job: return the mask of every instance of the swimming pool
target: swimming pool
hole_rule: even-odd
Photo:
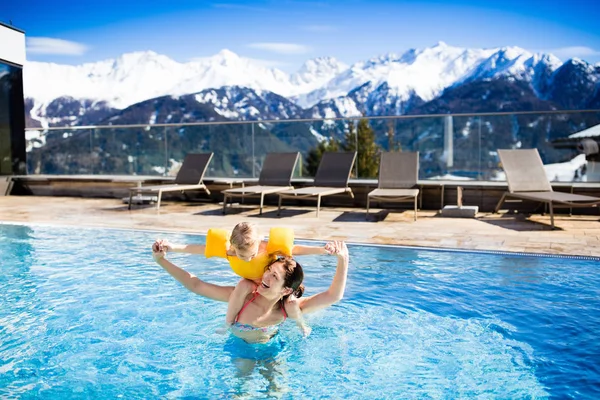
[[[203,242],[205,237],[133,231],[35,226],[0,225],[1,252],[0,297],[0,397],[30,398],[266,398],[469,398],[600,398],[600,280],[596,260],[516,256],[350,245],[351,261],[346,297],[334,307],[306,317],[314,332],[304,340],[291,321],[286,323],[277,339],[268,345],[248,345],[215,332],[223,323],[226,306],[189,293],[152,261],[149,247],[157,236],[180,242]],[[232,284],[238,281],[223,262],[196,256],[172,255],[173,261],[211,282]],[[308,295],[327,288],[335,269],[335,257],[303,257]]]

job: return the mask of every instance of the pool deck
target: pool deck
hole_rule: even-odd
[[[253,222],[262,227],[283,226],[293,228],[297,239],[315,239],[322,240],[335,239],[358,243],[370,243],[443,248],[574,255],[600,257],[600,215],[555,215],[556,230],[550,230],[549,216],[536,215],[479,213],[475,219],[442,218],[436,211],[420,211],[416,223],[411,211],[388,211],[373,209],[369,218],[365,221],[365,210],[353,208],[322,208],[318,219],[314,207],[291,207],[283,210],[279,218],[275,207],[265,207],[262,217],[254,205],[238,205],[228,210],[228,215],[222,216],[222,206],[215,203],[193,202],[165,202],[158,212],[153,206],[134,206],[131,211],[118,199],[91,199],[64,197],[21,196],[0,197],[0,221],[6,223],[12,222],[152,230],[185,233],[206,233],[210,227],[232,228],[236,223],[244,220]]]

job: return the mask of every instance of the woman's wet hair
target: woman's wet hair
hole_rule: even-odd
[[[284,287],[293,289],[293,292],[283,297],[283,301],[292,294],[299,299],[303,295],[305,288],[303,284],[304,275],[302,267],[296,260],[288,256],[280,256],[270,263],[269,264],[266,269],[267,269],[272,265],[278,262],[282,262],[285,271],[284,278]]]

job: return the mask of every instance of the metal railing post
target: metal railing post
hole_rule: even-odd
[[[252,177],[254,178],[256,177],[256,173],[255,168],[256,170],[255,150],[255,133],[254,128],[255,124],[253,123],[251,124],[252,144]]]
[[[89,158],[90,162],[89,169],[90,167],[90,173],[93,174],[94,174],[94,170],[93,143],[94,129],[90,129],[89,134],[89,146],[90,154]]]
[[[168,127],[164,127],[164,139],[165,159],[165,171],[163,175],[166,176],[168,175],[169,167],[168,147]]]

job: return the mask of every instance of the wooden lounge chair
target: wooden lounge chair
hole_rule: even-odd
[[[209,164],[214,154],[213,153],[187,154],[175,179],[175,183],[171,184],[151,186],[145,186],[130,188],[129,205],[129,209],[131,209],[133,195],[136,194],[148,193],[157,194],[157,198],[156,209],[160,208],[162,192],[178,191],[182,192],[196,190],[203,190],[210,196],[210,192],[203,182],[203,178]]]
[[[547,204],[550,212],[551,224],[552,229],[554,229],[554,208],[594,207],[600,205],[600,198],[589,196],[573,194],[561,192],[554,192],[545,172],[541,158],[537,149],[521,149],[517,150],[498,150],[498,151],[506,177],[508,183],[509,191],[503,194],[495,209],[497,214],[506,198],[514,198],[539,202]]]
[[[409,202],[414,200],[414,220],[417,221],[417,200],[420,190],[416,188],[418,178],[419,156],[418,152],[382,152],[380,160],[378,182],[378,188],[368,193],[366,211],[368,216],[371,200],[383,202]]]
[[[319,215],[320,205],[322,197],[341,193],[348,193],[353,198],[354,196],[351,189],[348,185],[350,174],[356,158],[356,152],[326,152],[323,155],[313,182],[313,186],[279,192],[279,198],[278,215],[281,213],[282,201],[285,198],[292,198],[296,199],[303,198],[317,198],[317,218]]]
[[[10,193],[12,189],[13,183],[12,176],[5,176],[0,178],[0,196],[8,196]]]
[[[264,199],[265,195],[270,194],[274,194],[286,190],[293,189],[291,182],[292,176],[299,158],[299,152],[293,153],[269,153],[265,158],[259,177],[258,185],[239,188],[229,189],[222,191],[224,195],[223,206],[223,213],[225,215],[228,198],[231,202],[234,197],[239,197],[243,198],[250,197],[260,197],[260,214],[262,214]]]

